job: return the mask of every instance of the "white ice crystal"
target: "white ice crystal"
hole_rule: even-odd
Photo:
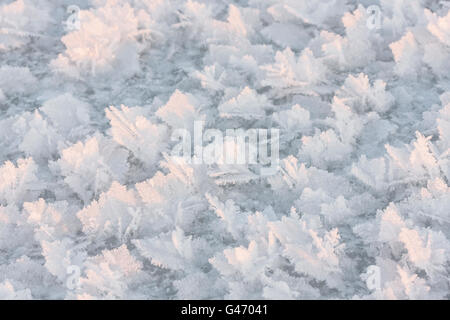
[[[5,95],[24,94],[30,92],[37,83],[37,79],[34,77],[29,68],[25,67],[15,67],[7,65],[2,65],[0,68],[0,87]]]
[[[309,111],[301,107],[300,105],[296,104],[290,109],[276,113],[274,113],[273,117],[275,121],[279,123],[281,127],[285,130],[286,133],[301,132],[309,131],[311,127],[310,115]]]
[[[394,56],[396,63],[396,72],[401,76],[410,76],[417,77],[418,69],[420,67],[421,59],[420,50],[414,36],[413,32],[408,32],[399,40],[390,44],[390,47]]]
[[[125,237],[133,221],[133,217],[132,213],[128,208],[133,207],[137,202],[134,192],[126,190],[126,187],[122,186],[116,182],[113,182],[110,189],[106,192],[101,194],[98,200],[95,200],[76,214],[78,218],[81,222],[84,233],[92,237],[106,239],[117,234],[120,238]]]
[[[450,299],[450,13],[442,1],[259,0],[235,1],[183,0],[6,0],[0,6],[0,299]],[[244,163],[226,162],[244,150],[249,153]],[[376,287],[370,282],[373,270],[380,271]],[[270,133],[253,141],[251,132]]]
[[[139,21],[132,7],[127,2],[121,5],[117,4],[113,1],[108,1],[105,5],[95,9],[89,10],[82,10],[80,13],[80,29],[72,31],[63,37],[62,42],[66,45],[67,50],[51,63],[55,69],[64,73],[72,77],[80,77],[92,75],[108,75],[118,68],[125,74],[129,75],[139,70],[139,55],[140,49],[136,40],[139,32]]]
[[[269,106],[269,102],[267,98],[263,95],[259,96],[256,92],[248,87],[245,87],[239,94],[238,96],[227,101],[219,106],[220,116],[228,118],[233,117],[240,117],[248,120],[261,118],[265,116],[264,108],[266,108]]]
[[[38,3],[28,0],[5,1],[0,7],[0,50],[5,50],[14,49],[25,45],[34,37],[41,38],[42,36],[46,38],[45,32],[51,21],[50,9],[48,1],[42,1],[39,5]]]
[[[321,83],[326,75],[327,69],[320,60],[316,58],[311,50],[307,48],[301,54],[298,59],[289,47],[283,51],[277,51],[275,58],[275,63],[272,65],[263,66],[262,68],[266,73],[266,80],[261,81],[263,85],[272,87],[276,90],[294,90],[294,91],[310,93],[310,88]]]
[[[74,296],[69,296],[70,298],[85,299],[122,299],[127,295],[128,285],[123,281],[131,282],[138,277],[142,267],[142,263],[136,260],[130,253],[127,246],[123,245],[115,249],[109,250],[103,250],[101,254],[89,258],[85,263],[85,277],[80,278],[80,284]]]
[[[200,108],[199,101],[195,97],[190,94],[186,94],[180,91],[176,90],[172,95],[169,100],[165,105],[158,109],[155,114],[171,127],[175,129],[185,129],[192,130],[195,121],[199,121],[204,118],[199,114],[198,109]]]
[[[160,152],[164,150],[167,137],[167,129],[164,125],[155,124],[145,118],[141,111],[122,106],[120,110],[112,106],[106,110],[106,115],[111,124],[111,132],[112,136],[116,142],[132,151],[135,157],[139,159],[148,166],[153,165],[158,158]]]
[[[318,40],[322,44],[321,47],[325,59],[332,69],[345,70],[349,70],[369,65],[375,61],[376,56],[375,41],[372,39],[377,37],[367,26],[368,15],[365,8],[360,5],[355,11],[345,13],[342,18],[342,22],[345,27],[346,34],[344,37],[338,34],[332,33],[328,31],[322,31]]]
[[[370,84],[367,75],[360,74],[357,76],[349,75],[345,81],[343,86],[337,91],[337,96],[345,103],[352,107],[355,112],[365,112],[372,110],[379,112],[385,112],[394,104],[394,97],[388,92],[386,92],[386,83],[381,80],[374,81],[373,85]]]
[[[82,138],[85,133],[86,135],[86,126],[90,121],[90,105],[77,99],[70,94],[67,93],[46,101],[40,109],[50,120],[55,127],[66,137],[70,137],[71,139]]]
[[[5,204],[20,204],[27,200],[32,200],[39,194],[43,187],[42,183],[38,179],[37,175],[38,167],[31,157],[26,159],[18,159],[17,165],[9,161],[4,163],[0,170],[1,183],[0,188],[0,203]]]
[[[85,142],[79,142],[61,151],[61,158],[52,165],[53,170],[60,173],[64,177],[64,181],[86,204],[95,195],[99,195],[101,191],[106,190],[114,180],[122,180],[127,170],[128,166],[127,162],[128,152],[113,142],[104,137],[98,135],[89,139]]]
[[[303,136],[302,141],[303,145],[299,152],[299,156],[311,162],[314,166],[321,167],[326,167],[328,163],[343,161],[348,154],[352,151],[350,146],[343,143],[336,134],[335,130],[329,129],[329,130],[317,133],[313,136]]]
[[[13,286],[9,281],[4,281],[4,282],[0,284],[0,299],[5,300],[31,300],[32,298],[31,293],[29,289],[22,290],[18,290],[16,291]]]

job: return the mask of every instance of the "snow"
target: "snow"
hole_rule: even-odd
[[[0,299],[450,299],[450,11],[443,0],[320,0],[172,0],[9,0],[0,2]],[[240,150],[239,139],[251,141],[251,133],[257,133],[260,145],[248,149],[255,154],[264,144],[266,153],[245,163],[223,161]],[[79,29],[71,27],[69,7],[78,6]],[[374,4],[380,12],[379,22],[368,8]],[[175,156],[175,149],[191,150],[191,155]],[[197,136],[199,125],[204,135]]]

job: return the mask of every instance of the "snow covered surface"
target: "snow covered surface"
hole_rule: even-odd
[[[4,0],[0,2],[0,299],[450,299],[450,17],[448,1],[428,0],[317,0]],[[174,159],[169,153],[177,142],[170,138],[178,128],[194,131],[194,122],[202,120],[208,129],[280,129],[279,169],[272,175],[260,176],[257,166],[210,164]],[[66,12],[70,5],[79,6],[80,12]]]

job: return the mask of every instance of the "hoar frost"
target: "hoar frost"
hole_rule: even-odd
[[[164,0],[11,0],[0,3],[0,277],[0,299],[450,299],[450,10],[434,0],[408,1],[377,1],[381,19],[374,28],[366,1],[346,0],[252,0],[246,1]],[[202,123],[205,132],[279,130],[277,166],[269,175],[260,175],[262,163],[245,164],[201,161],[195,147],[214,151],[214,135],[194,139],[189,157],[174,157],[172,152],[178,142],[171,138],[181,131],[194,135],[196,123]],[[67,28],[69,4],[79,7],[79,28]],[[238,146],[234,139],[222,140],[223,149],[235,151]],[[377,269],[376,286],[366,285]]]

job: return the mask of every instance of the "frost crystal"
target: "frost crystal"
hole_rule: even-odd
[[[258,0],[236,1],[188,0],[0,0],[0,299],[450,299],[450,6],[435,0],[356,1],[350,0]]]

